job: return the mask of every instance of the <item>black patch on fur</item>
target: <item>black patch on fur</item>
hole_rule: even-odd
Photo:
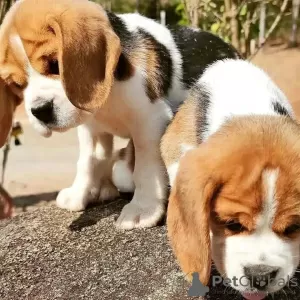
[[[207,130],[209,124],[208,123],[208,116],[207,118],[208,111],[210,104],[210,94],[207,88],[204,84],[198,84],[193,87],[193,88],[191,92],[192,93],[192,97],[197,100],[197,116],[196,120],[197,136],[198,143],[201,143],[203,140],[203,136],[204,134]]]
[[[127,28],[123,20],[113,13],[108,11],[106,11],[108,17],[111,25],[114,31],[120,39],[122,50],[115,72],[115,78],[120,81],[125,81],[132,77],[134,73],[134,67],[131,63],[128,57],[128,53],[130,53],[130,50],[134,45],[133,41],[134,39],[131,33]]]
[[[273,102],[272,104],[274,111],[280,115],[285,116],[290,116],[286,108],[280,103],[276,101],[277,102]]]
[[[211,64],[219,60],[230,58],[234,59],[241,58],[240,54],[231,46],[218,37],[209,32],[199,31],[186,27],[181,27],[177,26],[170,29],[176,44],[181,54],[183,62],[182,64],[183,74],[183,82],[186,88],[190,88],[195,81],[201,76],[206,68]]]
[[[162,44],[155,39],[151,34],[140,28],[139,28],[138,32],[140,36],[146,42],[142,45],[146,47],[149,46],[149,51],[153,51],[156,53],[157,65],[158,67],[156,71],[157,75],[155,81],[156,79],[156,89],[150,82],[154,80],[147,77],[146,80],[146,88],[147,94],[151,101],[152,102],[159,98],[160,98],[166,95],[171,87],[173,72],[173,64],[171,56],[168,49]]]
[[[129,79],[130,78],[134,75],[134,68],[133,66],[128,59],[122,52],[119,58],[118,64],[114,74],[115,74],[115,78],[120,81],[124,81]]]

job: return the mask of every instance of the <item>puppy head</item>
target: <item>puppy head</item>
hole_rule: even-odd
[[[300,127],[292,121],[283,117],[251,117],[233,119],[219,131],[196,149],[189,152],[182,158],[174,187],[171,192],[168,211],[168,233],[174,251],[184,272],[189,275],[198,271],[202,283],[207,284],[209,280],[212,257],[219,272],[230,280],[231,285],[250,300],[254,292],[264,295],[278,291],[291,279],[299,263],[300,233],[300,144],[299,139]]]
[[[62,131],[80,124],[92,113],[101,107],[107,99],[113,83],[114,73],[121,51],[119,38],[114,33],[104,10],[93,2],[80,0],[46,0],[42,1],[34,0],[21,0],[16,3],[7,15],[0,30],[0,76],[7,85],[12,85],[16,87],[20,96],[24,98],[27,111],[32,122],[45,135],[50,135],[52,130]],[[31,11],[35,12],[33,17]]]

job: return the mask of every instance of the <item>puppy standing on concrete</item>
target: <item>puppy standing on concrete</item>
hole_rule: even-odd
[[[75,181],[71,187],[61,191],[57,199],[58,206],[75,211],[82,210],[92,201],[109,199],[118,196],[118,191],[111,181],[111,168],[110,161],[113,144],[113,135],[132,139],[135,150],[135,164],[133,176],[135,190],[133,199],[122,211],[117,223],[120,228],[129,229],[136,227],[147,227],[155,225],[163,215],[166,195],[166,181],[164,169],[159,150],[159,143],[166,126],[171,119],[174,111],[183,100],[190,85],[203,71],[207,65],[218,59],[226,57],[237,58],[237,53],[230,46],[211,34],[183,28],[172,31],[153,21],[136,14],[118,15],[107,12],[100,6],[90,1],[74,0],[20,0],[9,11],[0,30],[0,76],[12,93],[24,99],[29,118],[38,131],[45,136],[50,136],[53,131],[62,131],[78,126],[80,153]]]
[[[300,260],[300,139],[300,127],[294,120],[294,114],[286,97],[263,71],[247,62],[239,60],[223,60],[215,63],[208,67],[191,91],[185,102],[179,109],[163,137],[161,146],[162,156],[168,170],[171,187],[168,211],[168,232],[172,247],[184,272],[189,275],[198,271],[202,284],[208,284],[212,258],[219,272],[230,280],[232,287],[241,292],[246,299],[255,300],[261,299],[283,288],[293,276]]]

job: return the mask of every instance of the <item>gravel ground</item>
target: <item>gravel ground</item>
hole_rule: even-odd
[[[119,200],[88,209],[83,213],[73,213],[59,209],[52,205],[21,214],[10,220],[0,222],[0,300],[34,299],[49,300],[59,299],[132,300],[179,300],[192,299],[187,297],[189,287],[178,267],[168,243],[166,236],[166,229],[165,225],[149,229],[128,231],[120,231],[115,229],[114,222],[127,200]],[[241,296],[229,288],[224,289],[221,284],[216,287],[211,287],[207,299],[220,300],[242,300]],[[299,299],[299,287],[289,288],[269,299],[282,300],[288,299],[293,300]]]

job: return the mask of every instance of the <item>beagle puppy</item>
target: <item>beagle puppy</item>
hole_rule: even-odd
[[[192,89],[164,134],[161,144],[161,153],[168,172],[171,188],[167,217],[168,235],[175,254],[184,273],[190,276],[195,272],[199,273],[201,282],[207,285],[210,275],[212,259],[221,275],[228,279],[231,286],[243,294],[246,299],[263,299],[269,293],[273,293],[285,286],[293,276],[299,263],[300,252],[300,126],[295,122],[293,110],[284,94],[262,70],[246,61],[229,59],[217,62],[208,67]]]
[[[77,166],[77,173],[73,185],[59,193],[57,203],[59,207],[75,211],[83,210],[89,202],[118,197],[118,191],[111,179],[111,161],[114,135],[132,139],[135,151],[135,163],[133,175],[135,190],[132,201],[124,207],[117,222],[119,228],[128,229],[155,226],[164,213],[167,181],[159,149],[160,139],[175,110],[184,99],[189,88],[209,63],[225,58],[237,58],[238,54],[233,48],[212,34],[191,29],[181,28],[170,30],[154,21],[136,14],[117,15],[107,11],[93,2],[80,0],[19,0],[9,11],[0,30],[0,77],[15,94],[24,100],[29,119],[37,130],[44,136],[50,136],[53,131],[63,132],[73,127],[78,127],[80,154]]]

